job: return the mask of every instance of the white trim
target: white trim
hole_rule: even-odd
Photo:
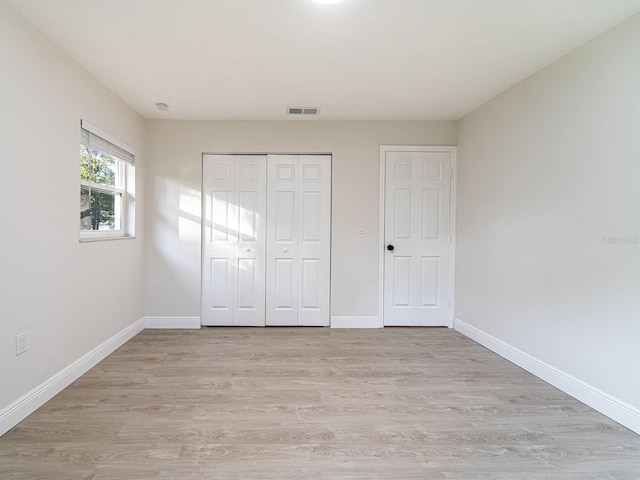
[[[145,328],[150,329],[201,329],[201,317],[182,317],[160,316],[147,316],[145,319]]]
[[[451,146],[451,164],[452,174],[450,188],[450,230],[451,240],[449,253],[450,257],[449,295],[450,302],[449,313],[449,328],[454,328],[455,322],[455,290],[456,254],[456,236],[457,232],[456,228],[457,222],[456,216],[457,208],[457,146]]]
[[[134,240],[137,238],[134,236],[121,235],[117,236],[110,236],[88,237],[84,237],[79,239],[79,243],[86,243],[106,241],[119,240]]]
[[[379,292],[378,315],[381,323],[384,327],[384,287],[385,237],[385,198],[386,186],[385,182],[386,178],[386,158],[387,146],[380,146],[380,171],[379,194],[380,199],[379,210],[379,243],[378,247],[379,255]]]
[[[380,316],[331,316],[331,328],[384,328]]]
[[[81,179],[80,182],[81,186],[89,187],[92,190],[96,190],[104,192],[109,193],[119,194],[123,196],[126,195],[126,191],[122,188],[109,185],[100,184],[87,181]],[[127,183],[126,182],[121,183]]]
[[[118,238],[125,238],[127,237],[124,231],[122,229],[114,230],[80,230],[80,236],[79,241],[82,242],[89,240],[100,240]]]
[[[448,328],[454,328],[455,316],[455,268],[456,234],[457,160],[457,146],[415,146],[380,145],[380,173],[379,196],[380,200],[379,209],[379,289],[379,303],[378,307],[380,322],[384,326],[384,291],[385,229],[385,180],[386,174],[385,161],[387,152],[396,151],[445,151],[451,153],[451,166],[452,172],[450,197],[450,233],[451,237],[450,252],[449,300],[451,305],[448,323]]]
[[[66,367],[0,411],[0,435],[4,434],[85,373],[144,329],[144,319],[139,319]]]
[[[543,380],[591,407],[606,416],[635,432],[640,434],[640,410],[532,356],[477,328],[457,318],[454,327],[457,331]]]

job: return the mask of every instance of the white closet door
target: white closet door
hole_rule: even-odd
[[[267,235],[267,300],[266,325],[276,325],[329,326],[330,282],[330,253],[331,157],[327,155],[268,155],[268,174],[267,213],[269,220]]]
[[[265,326],[265,249],[266,227],[266,155],[203,155],[203,184],[204,200],[202,325]]]

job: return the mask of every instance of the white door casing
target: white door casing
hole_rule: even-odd
[[[330,322],[330,240],[331,192],[331,155],[268,155],[268,181],[267,218],[269,219],[267,231],[267,264],[266,325],[328,326]]]
[[[265,326],[265,268],[266,210],[266,155],[203,155],[203,239],[202,316],[202,325]]]
[[[453,290],[453,221],[452,186],[455,162],[455,147],[381,147],[383,193],[383,232],[382,313],[384,326],[453,326],[452,298]]]

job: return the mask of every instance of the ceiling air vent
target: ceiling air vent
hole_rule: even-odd
[[[319,115],[319,112],[320,108],[318,107],[288,107],[287,110],[287,114],[290,115]]]

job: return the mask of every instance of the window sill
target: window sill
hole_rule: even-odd
[[[137,238],[134,236],[107,236],[103,237],[90,237],[80,238],[79,241],[81,243],[88,243],[108,241],[132,240]]]

